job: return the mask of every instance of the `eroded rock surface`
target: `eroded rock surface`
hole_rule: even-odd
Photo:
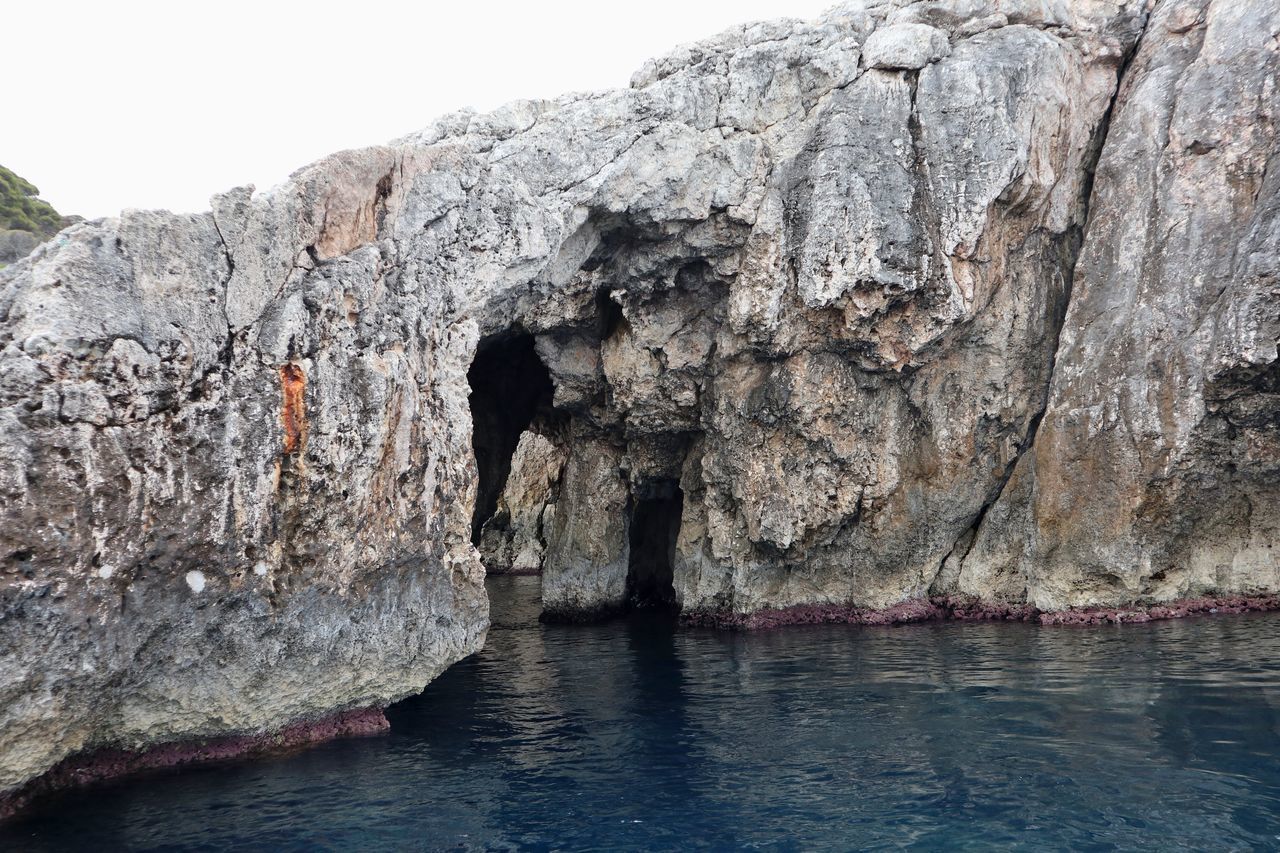
[[[984,594],[997,577],[1044,609],[1190,597],[1216,592],[1263,593],[1280,589],[1280,365],[1280,143],[1280,9],[1274,3],[1185,2],[1159,3],[1123,84],[1097,175],[1090,221],[1055,366],[1050,401],[1032,451],[1023,458],[1011,487],[987,516],[959,572],[960,587]]]
[[[411,693],[482,643],[488,622],[482,572],[460,509],[472,500],[475,483],[468,428],[466,369],[477,338],[474,321],[451,318],[450,294],[392,270],[384,246],[366,245],[325,261],[319,254],[320,225],[346,193],[375,195],[383,173],[340,174],[351,156],[313,167],[276,195],[252,202],[244,192],[218,200],[219,213],[194,216],[130,212],[118,219],[76,226],[7,272],[0,304],[0,551],[3,555],[0,679],[0,787],[11,788],[70,754],[106,745],[133,749],[183,739],[274,731],[286,724],[386,702]],[[292,239],[299,241],[289,265],[266,261]]]
[[[270,730],[302,718],[392,701],[482,643],[488,621],[477,549],[541,569],[547,613],[575,617],[621,608],[634,593],[632,524],[639,512],[671,545],[643,548],[650,577],[667,561],[673,599],[688,613],[740,615],[796,607],[869,612],[954,593],[993,608],[1119,606],[1191,596],[1277,591],[1277,185],[1275,119],[1280,20],[1263,0],[1107,0],[847,3],[818,21],[744,25],[646,64],[627,90],[514,103],[486,116],[462,111],[389,146],[333,155],[265,195],[244,187],[215,198],[211,215],[137,213],[77,226],[0,274],[0,558],[3,562],[0,680],[0,789],[13,787],[79,750]],[[524,380],[468,386],[478,348],[490,378],[519,353]],[[472,418],[502,440],[472,445]]]
[[[484,524],[479,545],[482,560],[489,574],[512,573],[535,574],[541,572],[544,562],[548,538],[554,522],[561,475],[566,455],[564,449],[547,437],[531,431],[525,431],[520,437],[510,464],[510,470],[494,513]]]

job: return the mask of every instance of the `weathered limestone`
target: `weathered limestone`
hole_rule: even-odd
[[[33,232],[18,230],[0,230],[0,264],[7,264],[25,257],[38,246],[40,240]]]
[[[377,175],[342,175],[343,157],[311,167],[275,196],[249,201],[245,192],[218,200],[218,214],[185,217],[129,211],[119,219],[75,226],[6,273],[0,305],[0,552],[3,562],[0,674],[0,788],[11,788],[70,754],[106,745],[135,748],[182,739],[272,731],[297,721],[387,702],[413,692],[484,641],[487,605],[465,515],[448,509],[468,504],[474,491],[465,374],[476,337],[475,322],[450,315],[449,293],[390,268],[382,246],[368,245],[326,262],[315,248],[287,249],[291,229],[310,245],[332,245],[343,195],[377,195]],[[264,257],[293,257],[269,266]]]
[[[479,548],[482,559],[488,573],[540,573],[544,562],[548,536],[554,522],[559,483],[566,456],[564,449],[543,435],[527,430],[521,435],[512,459],[509,474],[495,513],[484,525]]]
[[[138,213],[76,226],[0,274],[0,790],[13,788],[79,750],[262,732],[410,694],[483,641],[488,617],[472,524],[477,488],[471,416],[511,439],[513,476],[480,474],[494,518],[476,518],[480,549],[498,567],[541,568],[547,615],[580,618],[627,605],[634,515],[646,500],[681,518],[669,565],[674,596],[686,613],[732,622],[759,613],[934,613],[926,595],[974,599],[973,613],[1138,605],[1194,596],[1276,593],[1278,453],[1276,100],[1280,20],[1263,0],[1096,0],[893,0],[845,4],[818,21],[744,25],[646,64],[627,90],[511,104],[487,116],[462,111],[389,146],[333,155],[265,195],[244,187],[215,198],[211,215]],[[469,397],[468,372],[480,347],[488,377],[503,367],[501,342],[518,341],[537,375]],[[523,424],[501,405],[536,379],[547,384],[521,403]],[[662,549],[646,548],[646,573],[662,569]]]
[[[935,27],[918,23],[898,23],[876,29],[868,38],[863,48],[863,63],[866,68],[888,70],[918,70],[947,56],[951,49],[947,34]]]
[[[1139,600],[1163,601],[1221,592],[1264,593],[1280,589],[1280,366],[1280,144],[1276,135],[1280,96],[1280,9],[1268,2],[1188,2],[1159,3],[1124,82],[1096,180],[1090,221],[1055,367],[1050,402],[1036,440],[1002,498],[988,514],[960,572],[960,588],[985,595],[995,577],[1008,578],[1009,590],[1047,609]]]
[[[685,515],[675,561],[675,593],[685,611],[751,611],[817,603],[881,607],[928,593],[944,560],[1002,489],[1045,403],[1052,361],[1084,220],[1088,177],[1124,55],[1135,43],[1143,17],[1139,5],[1079,8],[1063,21],[992,26],[952,43],[918,73],[838,64],[847,74],[800,116],[787,118],[760,95],[772,123],[734,119],[734,130],[699,144],[724,151],[722,167],[690,143],[665,142],[666,156],[698,179],[660,184],[643,136],[609,183],[608,212],[576,227],[596,248],[577,250],[578,273],[518,321],[535,331],[557,389],[557,403],[584,430],[625,448],[618,463],[633,497],[654,483],[679,479]],[[614,537],[588,573],[576,559],[580,540],[550,550],[544,579],[547,608],[558,612],[564,599],[612,608],[625,593],[626,531],[575,519],[568,504],[557,523],[582,538]],[[907,21],[904,6],[887,28],[877,14],[836,16],[849,42],[869,44],[865,32],[893,45],[903,32],[933,36],[961,23],[935,15]],[[712,47],[655,62],[636,82],[686,91],[679,103],[697,105]],[[601,471],[570,466],[562,488],[567,496],[600,488]],[[643,166],[642,204],[623,207],[618,196]],[[795,34],[750,49],[785,57]],[[600,364],[579,356],[566,371],[556,351],[599,352]],[[701,187],[723,199],[692,210],[689,193]],[[548,310],[559,303],[587,307],[594,292],[598,311]],[[748,165],[758,177],[738,190],[735,177]],[[738,128],[763,128],[745,139]]]
[[[622,608],[626,599],[628,503],[627,484],[621,472],[622,454],[618,448],[603,440],[580,436],[573,441],[563,475],[561,497],[554,515],[542,584],[543,608],[548,615],[565,619],[585,619]]]

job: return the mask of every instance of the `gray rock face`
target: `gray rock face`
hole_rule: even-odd
[[[951,49],[947,34],[935,27],[918,23],[897,23],[878,28],[868,37],[863,49],[863,63],[867,68],[889,70],[917,70],[948,55]]]
[[[244,732],[403,696],[482,643],[487,623],[482,567],[471,537],[478,478],[471,423],[517,448],[496,517],[475,527],[490,561],[541,565],[547,614],[577,618],[620,607],[637,594],[667,596],[688,612],[743,613],[808,604],[882,608],[935,592],[1054,608],[1280,589],[1275,562],[1278,394],[1276,94],[1280,24],[1268,0],[1081,0],[848,3],[817,21],[746,25],[646,64],[624,91],[515,103],[485,116],[462,111],[392,145],[328,157],[266,195],[235,189],[198,217],[139,212],[74,227],[0,275],[0,596],[0,789],[13,787],[80,749]],[[469,407],[468,370],[477,354],[524,340],[551,389],[530,421]]]
[[[547,541],[554,522],[561,473],[565,462],[565,451],[543,435],[527,430],[520,437],[512,458],[510,470],[494,515],[485,522],[478,548],[488,573],[540,573],[544,564]]]
[[[344,197],[377,193],[378,174],[341,171],[342,157],[302,173],[279,195],[250,203],[245,192],[218,201],[219,213],[191,216],[130,212],[118,219],[76,226],[7,271],[0,303],[0,551],[3,555],[0,679],[0,787],[12,787],[69,754],[107,744],[133,748],[191,737],[270,731],[287,722],[389,701],[412,692],[484,641],[487,605],[465,518],[447,508],[466,504],[474,494],[465,371],[477,338],[474,321],[450,319],[449,294],[389,272],[382,247],[347,245],[333,258],[299,244],[292,266],[266,263],[292,239],[332,248],[335,228],[354,227],[340,212]]]
[[[0,230],[0,265],[6,265],[24,257],[36,248],[40,241],[36,235],[28,231],[16,230]]]
[[[997,577],[1041,607],[1168,599],[1218,592],[1275,592],[1280,584],[1280,435],[1280,146],[1277,139],[1280,81],[1280,9],[1271,3],[1178,2],[1158,4],[1124,82],[1096,179],[1090,224],[1076,273],[1045,418],[1009,489],[985,520],[959,574],[961,588],[984,592]]]

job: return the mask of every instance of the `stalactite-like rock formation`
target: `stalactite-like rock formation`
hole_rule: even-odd
[[[199,216],[138,212],[75,226],[0,274],[0,790],[14,790],[71,754],[219,737],[251,737],[396,700],[482,644],[488,620],[477,544],[522,569],[541,563],[547,615],[579,619],[641,601],[673,602],[691,617],[718,623],[936,612],[938,595],[974,614],[1149,605],[1202,596],[1280,593],[1275,552],[1280,465],[1280,169],[1276,169],[1280,13],[1269,0],[894,0],[843,5],[815,23],[784,21],[743,26],[645,65],[629,89],[452,115],[393,145],[330,156],[268,194],[234,189]]]

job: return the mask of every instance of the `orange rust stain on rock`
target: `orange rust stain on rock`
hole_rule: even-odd
[[[305,439],[307,426],[305,410],[305,375],[298,365],[290,363],[283,366],[279,369],[282,387],[283,401],[281,416],[284,437],[283,448],[284,454],[291,455],[298,452]]]

